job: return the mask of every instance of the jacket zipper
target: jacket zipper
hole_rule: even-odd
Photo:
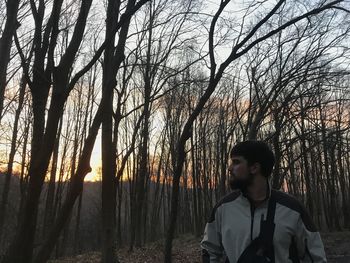
[[[250,202],[251,212],[251,242],[253,239],[253,234],[254,218],[255,208]]]

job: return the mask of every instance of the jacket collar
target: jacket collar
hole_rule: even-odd
[[[267,190],[266,197],[262,202],[263,204],[266,200],[267,201],[271,198],[272,192],[272,188],[270,180],[267,178],[266,177],[267,185]],[[243,191],[241,191],[241,196],[248,200],[251,204],[252,201],[247,194],[247,192]]]

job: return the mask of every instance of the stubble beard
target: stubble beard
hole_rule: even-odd
[[[246,178],[237,178],[233,173],[230,177],[229,184],[230,182],[230,188],[233,190],[239,190],[243,192],[246,192],[248,187],[252,185],[253,183],[253,179],[254,175],[250,173],[249,174]]]

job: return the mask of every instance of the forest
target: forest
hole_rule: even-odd
[[[118,262],[118,249],[125,248],[130,252],[153,242],[160,242],[164,257],[159,262],[171,263],[174,240],[189,235],[200,240],[212,209],[219,200],[230,192],[228,166],[230,149],[238,142],[249,140],[265,140],[274,151],[276,160],[271,180],[272,187],[290,193],[303,202],[320,231],[325,233],[350,231],[350,11],[350,2],[345,0],[262,0],[102,0],[0,0],[0,263],[35,263],[97,251],[101,252],[99,262]]]

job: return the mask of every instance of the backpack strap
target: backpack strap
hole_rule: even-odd
[[[274,221],[276,206],[276,201],[274,196],[272,192],[269,200],[268,203],[268,205],[267,214],[265,222],[265,227],[263,224],[263,228],[262,228],[260,233],[266,236],[262,238],[266,240],[267,241],[272,241],[275,226]]]
[[[276,201],[274,196],[272,192],[269,200],[266,219],[261,222],[261,227],[259,236],[260,246],[264,251],[264,252],[268,254],[272,257],[273,255],[273,238],[275,227],[274,219],[275,215],[276,207]]]

